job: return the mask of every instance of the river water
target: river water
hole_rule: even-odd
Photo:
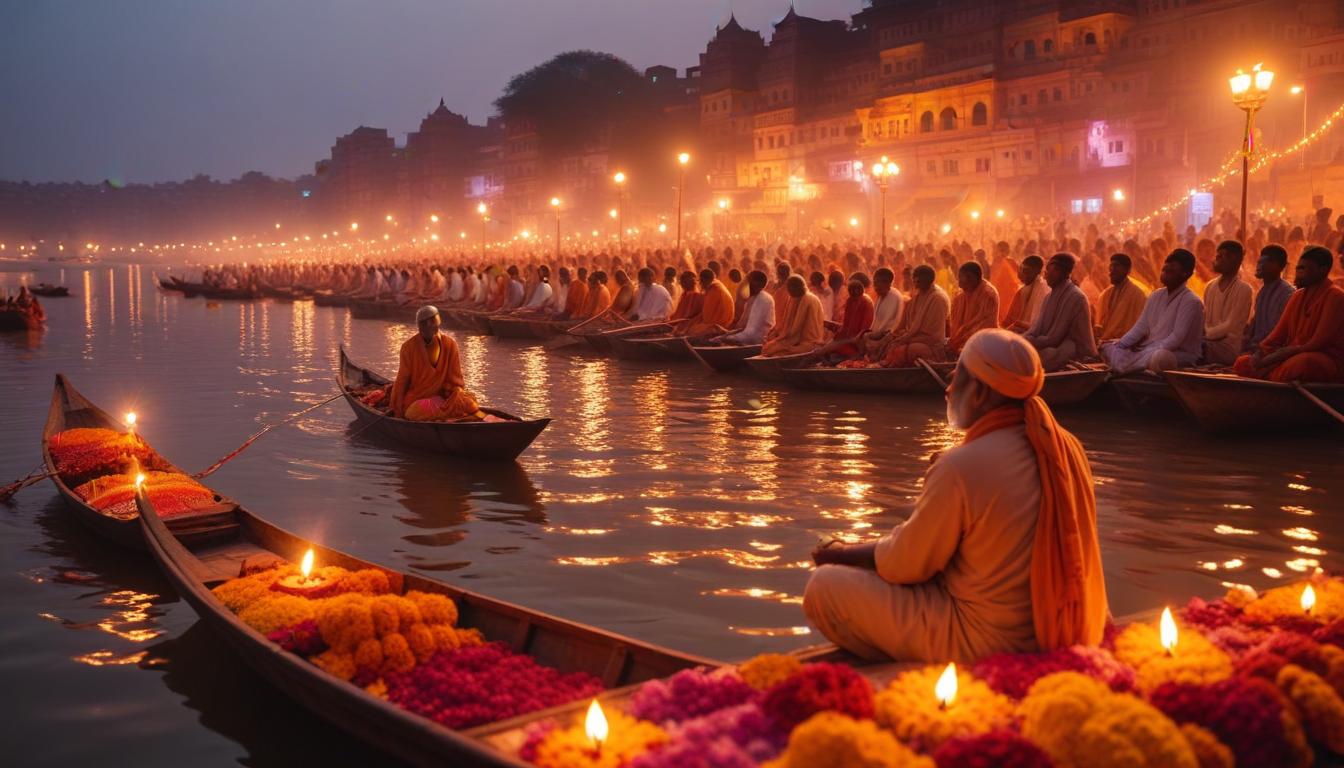
[[[525,416],[556,419],[515,465],[462,465],[441,456],[408,454],[354,432],[348,407],[339,400],[266,437],[209,479],[212,486],[287,529],[394,568],[415,570],[501,598],[671,647],[729,660],[819,642],[800,614],[810,549],[821,536],[873,536],[899,522],[917,496],[929,455],[957,439],[942,421],[942,401],[796,392],[686,364],[661,367],[458,333],[466,378],[485,403]],[[117,550],[70,522],[49,483],[28,488],[0,512],[0,685],[11,698],[0,731],[9,764],[54,765],[101,761],[120,765],[368,763],[380,758],[303,711],[255,676],[210,635],[143,556]],[[49,327],[39,336],[0,333],[0,484],[40,463],[40,434],[57,371],[111,414],[135,409],[140,430],[159,451],[189,471],[209,465],[257,430],[333,393],[337,348],[344,342],[354,358],[391,375],[409,325],[351,318],[346,310],[275,301],[212,303],[157,291],[149,266],[44,267],[0,264],[0,289],[46,280],[70,285],[74,297],[46,300]],[[1180,420],[1139,418],[1104,407],[1058,413],[1086,445],[1096,477],[1103,553],[1113,612],[1122,615],[1221,591],[1228,582],[1265,587],[1335,561],[1344,540],[1344,450],[1336,438],[1208,439]]]

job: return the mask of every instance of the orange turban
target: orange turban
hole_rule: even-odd
[[[1002,329],[984,329],[975,334],[966,342],[958,362],[968,373],[1002,395],[1023,402],[1022,406],[1006,405],[984,415],[967,431],[965,442],[1020,423],[1025,425],[1026,435],[1036,455],[1041,483],[1041,505],[1035,529],[1031,570],[1033,616],[1038,646],[1046,651],[1077,644],[1095,645],[1101,641],[1108,615],[1107,601],[1096,526],[1096,509],[1092,475],[1085,453],[1078,439],[1058,425],[1047,405],[1039,396],[1045,378],[1036,350],[1023,337]]]

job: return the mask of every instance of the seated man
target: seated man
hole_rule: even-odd
[[[654,281],[654,273],[651,268],[645,267],[638,270],[637,279],[639,284],[632,313],[627,315],[629,320],[644,322],[666,320],[672,310],[672,302],[671,295],[661,284]]]
[[[1127,254],[1118,252],[1110,256],[1108,275],[1111,285],[1101,292],[1097,304],[1097,323],[1094,336],[1099,343],[1121,338],[1135,323],[1141,314],[1147,297],[1146,291],[1130,277],[1133,262]]]
[[[894,289],[894,273],[890,268],[882,267],[874,272],[872,280],[873,296],[873,314],[870,330],[864,334],[862,341],[862,352],[875,353],[878,348],[883,345],[901,321],[904,298],[899,291]]]
[[[1250,316],[1253,298],[1251,286],[1238,276],[1244,259],[1244,248],[1238,241],[1227,240],[1218,244],[1212,268],[1220,277],[1206,285],[1204,293],[1205,318],[1204,341],[1204,359],[1207,363],[1230,366],[1241,352],[1243,335]]]
[[[780,356],[810,352],[821,346],[825,341],[824,314],[820,300],[813,294],[807,291],[806,285],[801,275],[790,275],[785,282],[789,298],[787,315],[776,324],[778,334],[763,344],[762,356]]]
[[[1297,264],[1294,281],[1297,289],[1289,299],[1278,323],[1253,354],[1240,356],[1233,367],[1238,375],[1282,382],[1344,382],[1344,290],[1332,283],[1328,277],[1333,265],[1333,255],[1323,247],[1311,246],[1304,251]]]
[[[957,278],[960,291],[952,300],[949,322],[948,353],[955,356],[974,332],[984,329],[998,327],[999,295],[995,286],[983,279],[982,267],[974,261],[968,261],[959,268]]]
[[[871,660],[968,663],[996,653],[1045,651],[1101,641],[1108,612],[1097,530],[1092,474],[1081,444],[1058,424],[1039,395],[1045,378],[1034,349],[1020,336],[999,328],[977,332],[966,344],[947,394],[949,425],[967,431],[961,445],[945,451],[925,474],[922,493],[909,519],[876,542],[844,546],[822,545],[812,553],[817,566],[804,591],[804,612],[821,633],[850,652]]]
[[[769,279],[762,270],[754,270],[749,273],[746,281],[749,293],[731,333],[719,337],[715,342],[727,345],[761,345],[775,322],[775,308],[772,294],[764,289]]]
[[[690,322],[679,331],[686,336],[694,338],[723,333],[733,326],[734,318],[735,304],[732,294],[724,284],[716,278],[713,271],[706,268],[699,272],[699,286],[703,300],[699,311],[690,317]]]
[[[876,359],[883,367],[908,367],[916,365],[918,360],[939,361],[946,356],[947,331],[950,301],[942,287],[936,284],[936,274],[930,265],[918,265],[912,272],[914,294],[906,304],[901,321],[878,352]]]
[[[487,417],[480,409],[474,396],[465,389],[458,349],[454,339],[440,331],[440,318],[438,309],[428,305],[420,308],[416,316],[419,332],[401,346],[399,368],[390,393],[391,414],[396,417],[417,421],[483,420]]]
[[[688,270],[680,273],[679,280],[679,297],[675,303],[675,309],[668,319],[672,321],[683,321],[679,325],[686,325],[701,312],[705,296],[696,289],[696,277],[694,273]]]
[[[1050,258],[1045,270],[1045,280],[1050,289],[1038,318],[1023,337],[1038,351],[1045,372],[1061,370],[1073,359],[1096,357],[1088,300],[1082,290],[1071,278],[1076,262],[1072,254],[1058,253]]]
[[[1172,251],[1164,263],[1160,277],[1163,288],[1154,291],[1147,299],[1143,311],[1133,327],[1119,340],[1101,346],[1101,355],[1116,373],[1123,374],[1146,370],[1156,373],[1174,368],[1194,365],[1202,353],[1203,323],[1203,305],[1186,284],[1194,271],[1195,257],[1190,251],[1178,248]]]
[[[827,363],[831,365],[859,356],[864,352],[859,345],[863,343],[863,338],[872,326],[875,313],[873,301],[864,291],[862,283],[857,280],[851,280],[848,285],[848,296],[842,323],[836,332],[835,339],[821,348],[818,352],[826,356]]]
[[[1262,341],[1272,332],[1282,315],[1295,287],[1281,277],[1287,265],[1287,252],[1281,245],[1272,244],[1262,247],[1254,276],[1262,281],[1262,286],[1255,296],[1253,316],[1249,332],[1245,340],[1245,351],[1254,352]]]
[[[1024,258],[1018,272],[1018,277],[1022,284],[1015,292],[1012,298],[1006,315],[1001,324],[1006,329],[1021,333],[1029,329],[1039,316],[1044,302],[1050,291],[1046,281],[1041,278],[1044,263],[1040,256],[1031,255]]]

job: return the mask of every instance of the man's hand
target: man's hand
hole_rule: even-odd
[[[818,544],[812,553],[812,558],[816,566],[829,565],[841,565],[864,568],[872,570],[876,570],[875,555],[876,543],[870,543],[846,545],[834,539]]]

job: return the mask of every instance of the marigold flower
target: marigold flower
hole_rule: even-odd
[[[869,720],[857,720],[834,711],[823,711],[812,716],[791,732],[786,749],[779,758],[766,764],[767,768],[816,768],[821,765],[830,768],[935,768],[935,762],[930,758],[918,755]]]
[[[1231,750],[1225,745],[1221,743],[1213,733],[1193,723],[1186,723],[1179,726],[1180,730],[1193,750],[1198,761],[1200,768],[1235,768],[1235,759]]]
[[[1332,622],[1344,618],[1344,585],[1338,579],[1320,579],[1311,581],[1316,597],[1316,602],[1309,617],[1304,614],[1301,601],[1306,582],[1282,586],[1267,591],[1244,607],[1246,622],[1253,624],[1272,624],[1282,620],[1306,620],[1311,627]]]
[[[1184,627],[1179,635],[1179,641],[1174,652],[1170,654],[1162,647],[1157,628],[1148,623],[1135,623],[1123,629],[1115,640],[1115,657],[1136,670],[1139,690],[1150,691],[1165,682],[1200,684],[1214,683],[1230,677],[1233,670],[1230,657],[1193,628]]]
[[[782,728],[789,731],[818,712],[833,711],[859,718],[871,718],[874,710],[872,689],[868,681],[849,666],[824,662],[805,665],[801,670],[767,691],[762,702],[763,709]]]
[[[996,691],[1016,699],[1024,697],[1036,680],[1056,672],[1071,671],[1083,673],[1107,683],[1112,689],[1121,692],[1132,691],[1136,683],[1134,671],[1116,660],[1110,653],[1103,649],[1084,646],[1074,646],[1041,653],[1001,653],[986,658],[976,663],[971,669],[973,676],[983,681]]]
[[[316,609],[313,602],[303,598],[280,593],[273,593],[269,596],[255,601],[238,613],[239,619],[263,634],[268,634],[316,617]]]
[[[1330,685],[1318,675],[1294,664],[1289,664],[1280,669],[1276,683],[1301,713],[1303,724],[1311,740],[1324,746],[1336,755],[1344,754],[1344,702]]]
[[[1273,683],[1262,678],[1234,677],[1208,686],[1170,683],[1160,686],[1151,693],[1150,702],[1177,722],[1198,724],[1212,733],[1234,753],[1238,768],[1269,768],[1277,766],[1293,766],[1303,768],[1313,760],[1300,725],[1286,706],[1283,698]]]
[[[428,660],[437,650],[435,637],[427,625],[423,623],[419,623],[410,626],[402,632],[417,662],[422,663]]]
[[[313,663],[325,672],[345,681],[350,681],[355,677],[357,670],[352,653],[330,650],[312,658]]]
[[[381,637],[400,631],[400,613],[397,607],[398,597],[390,595],[382,595],[371,600],[369,606],[374,625],[374,629],[377,637]]]
[[[415,665],[416,659],[405,637],[399,633],[393,633],[383,637],[381,641],[384,660],[383,669],[385,674],[393,672],[405,672],[411,670]]]
[[[405,597],[417,606],[424,622],[431,625],[440,624],[455,625],[458,618],[458,612],[455,604],[447,596],[413,590],[408,592]]]
[[[1014,709],[1011,700],[993,690],[985,683],[960,670],[957,674],[957,695],[952,705],[944,710],[934,696],[935,687],[945,668],[939,666],[927,666],[899,674],[875,699],[875,720],[890,730],[903,742],[921,751],[931,751],[947,739],[957,736],[970,736],[1006,727],[1011,724]]]
[[[667,739],[664,731],[654,724],[636,719],[615,709],[605,712],[609,725],[609,736],[602,744],[600,752],[595,752],[593,745],[584,732],[582,723],[574,727],[554,730],[547,734],[537,746],[535,763],[541,768],[620,768],[627,765],[638,756],[663,743]]]
[[[799,671],[803,665],[800,659],[790,654],[780,654],[768,653],[759,655],[738,666],[738,671],[743,680],[753,688],[759,691],[765,691]]]
[[[1038,680],[1019,707],[1024,735],[1043,749],[1059,768],[1106,768],[1113,766],[1158,765],[1173,768],[1197,768],[1198,762],[1193,750],[1176,725],[1159,710],[1132,695],[1115,693],[1102,683],[1079,673],[1062,672]]]

